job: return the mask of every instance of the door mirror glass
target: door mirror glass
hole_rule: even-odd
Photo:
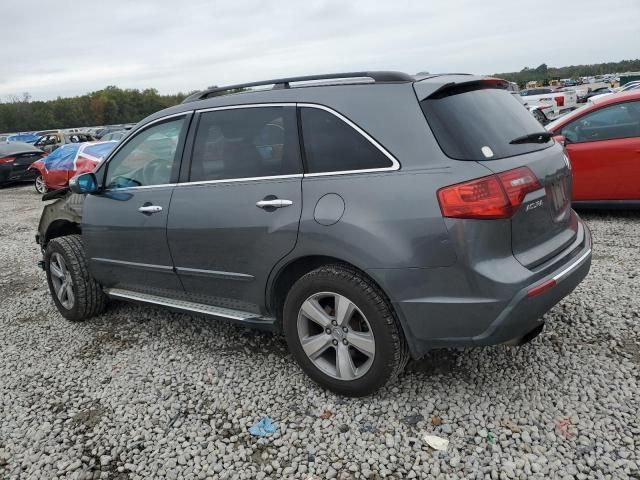
[[[69,187],[72,192],[82,194],[94,193],[98,191],[98,184],[96,176],[92,171],[88,173],[84,173],[70,179],[69,183]]]

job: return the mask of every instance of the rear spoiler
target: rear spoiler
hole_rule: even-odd
[[[509,86],[509,82],[502,79],[492,77],[463,74],[451,74],[447,75],[442,75],[427,77],[414,83],[414,89],[419,101],[423,100],[450,89],[464,88],[467,87],[473,89],[475,84],[480,88],[488,88],[507,89]]]

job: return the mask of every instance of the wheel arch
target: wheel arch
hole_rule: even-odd
[[[353,263],[337,257],[318,254],[320,255],[307,255],[291,259],[274,270],[267,285],[266,298],[267,309],[276,317],[278,328],[282,326],[282,313],[287,293],[297,280],[311,271],[328,264],[339,264],[355,271],[373,284],[385,298],[393,314],[398,319],[401,331],[413,356],[415,352],[411,339],[407,334],[405,320],[399,311],[394,307],[392,299],[380,283],[363,269]]]
[[[76,234],[81,234],[81,229],[79,224],[75,222],[65,219],[59,219],[53,221],[47,228],[42,243],[43,247],[47,245],[49,241],[55,238]]]

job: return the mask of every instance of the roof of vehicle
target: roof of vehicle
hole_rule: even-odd
[[[640,100],[640,91],[633,91],[614,93],[592,100],[590,99],[588,103],[581,107],[551,123],[547,126],[549,130],[555,131],[576,118],[594,110],[610,105],[631,100]]]
[[[23,142],[12,142],[8,143],[4,143],[0,144],[0,157],[12,155],[16,155],[26,153],[42,153],[42,150],[38,148],[31,144]]]
[[[640,91],[631,90],[631,91],[620,92],[593,99],[591,100],[598,108],[610,104],[617,103],[629,100],[633,100],[640,99]]]
[[[197,110],[229,106],[262,103],[317,103],[335,107],[339,105],[346,107],[348,103],[350,108],[368,109],[363,103],[364,95],[369,99],[371,94],[388,95],[404,95],[406,90],[414,90],[420,100],[446,87],[470,82],[485,81],[495,82],[498,88],[508,88],[508,81],[482,76],[463,74],[430,74],[417,79],[405,73],[399,72],[355,72],[344,74],[333,74],[262,81],[249,84],[242,84],[224,87],[218,87],[194,94],[191,99],[175,106],[157,112],[147,117],[136,125],[141,126],[159,118]],[[238,91],[243,85],[272,86],[272,88],[253,89]],[[211,94],[216,95],[206,98],[198,99]],[[303,82],[299,85],[290,85],[295,82]],[[289,87],[282,86],[289,83]],[[346,115],[347,111],[340,111]]]

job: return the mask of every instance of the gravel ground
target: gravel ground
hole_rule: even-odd
[[[584,214],[593,231],[595,247],[592,272],[580,287],[547,315],[547,329],[527,346],[437,351],[413,365],[395,384],[366,399],[345,399],[326,392],[313,385],[293,362],[281,337],[251,332],[226,324],[146,306],[115,303],[102,316],[77,325],[64,320],[57,312],[47,290],[44,274],[35,266],[40,256],[33,239],[42,204],[30,186],[2,189],[0,197],[0,478],[138,479],[143,478],[302,478],[306,479],[349,478],[640,478],[640,425],[638,389],[640,382],[640,213]],[[260,439],[251,436],[246,429],[266,414],[280,427],[276,434]],[[433,451],[422,441],[425,434],[438,435],[451,441],[446,452]]]

